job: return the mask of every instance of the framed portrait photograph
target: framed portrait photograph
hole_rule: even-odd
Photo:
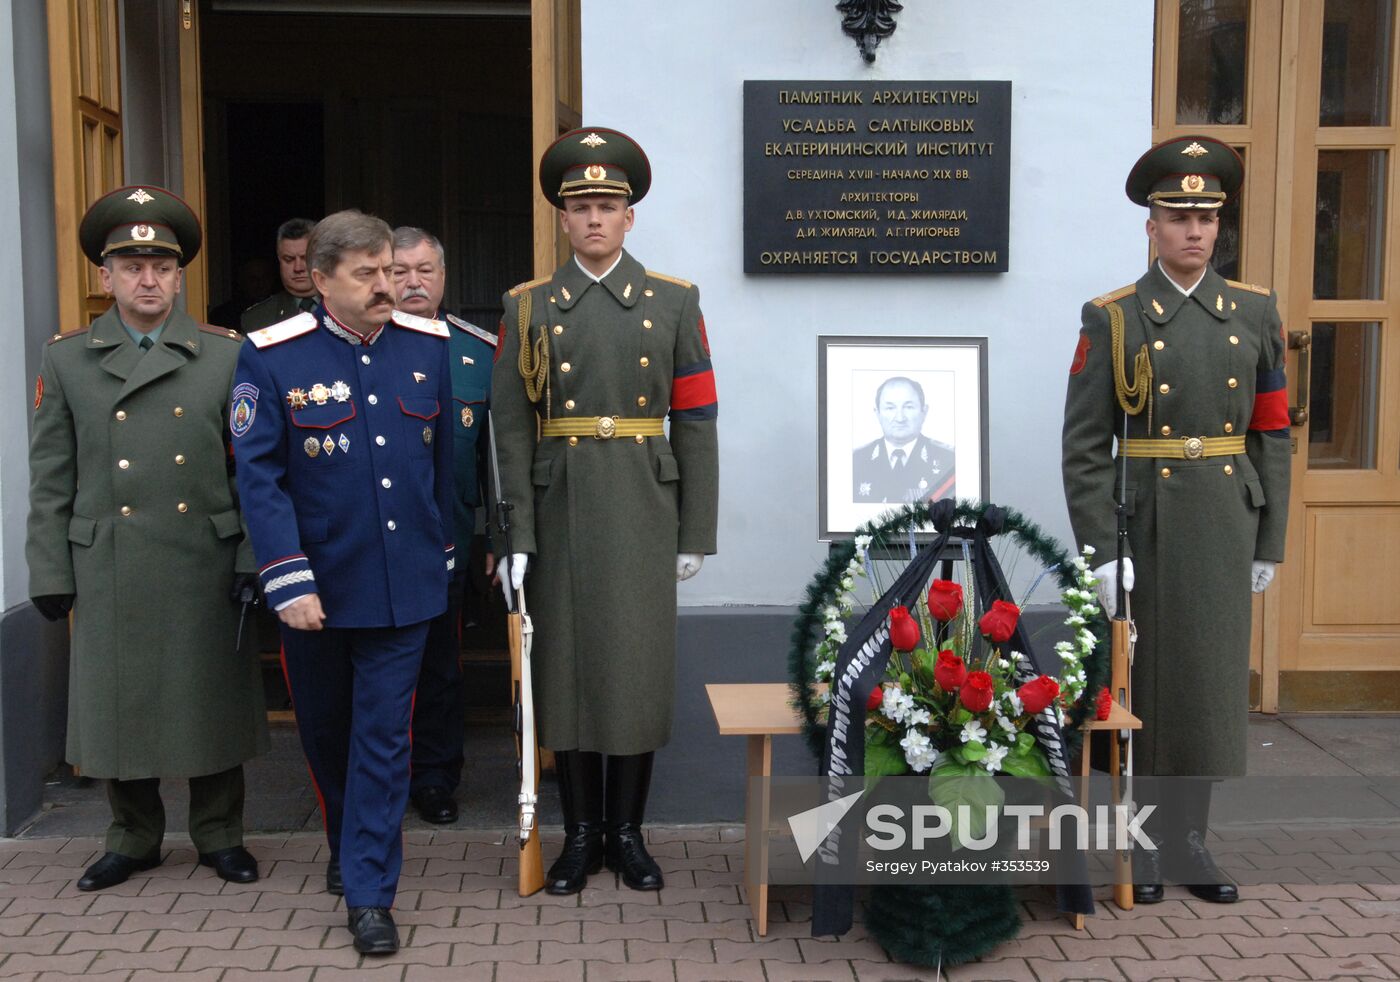
[[[818,442],[819,538],[827,541],[848,536],[865,523],[907,503],[948,497],[989,500],[987,357],[987,337],[818,336]]]

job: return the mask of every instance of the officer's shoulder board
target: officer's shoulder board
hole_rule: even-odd
[[[652,270],[647,270],[645,274],[649,277],[676,285],[688,291],[694,285],[689,281]]]
[[[1109,292],[1096,298],[1092,302],[1094,306],[1102,308],[1108,304],[1119,300],[1125,297],[1135,294],[1136,290],[1136,282]]]
[[[250,333],[247,338],[256,348],[261,349],[270,347],[309,333],[318,327],[316,317],[308,312],[301,312],[288,319]]]
[[[393,313],[391,319],[396,326],[445,339],[449,337],[449,332],[445,323],[439,320],[418,316],[395,309]]]
[[[548,282],[552,279],[552,276],[545,276],[519,284],[512,288],[508,292],[509,296],[515,297],[523,292]]]
[[[90,326],[75,329],[65,332],[57,333],[51,336],[47,343],[52,344],[58,341],[85,335],[90,331]]]
[[[241,339],[241,334],[237,331],[217,326],[200,323],[196,325],[200,331],[204,333],[228,339]]]
[[[448,322],[493,347],[497,344],[496,336],[461,318],[449,313],[445,316]]]
[[[1231,280],[1226,280],[1227,284],[1234,288],[1250,292],[1264,296],[1270,296],[1271,290],[1267,287]]]

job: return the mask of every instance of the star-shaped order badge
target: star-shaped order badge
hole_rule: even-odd
[[[306,391],[298,387],[288,391],[286,395],[286,400],[289,407],[294,410],[303,409],[308,405],[308,399]]]
[[[871,482],[861,482],[859,491],[861,496],[869,496],[871,493]]]
[[[331,396],[331,392],[329,388],[322,383],[318,382],[313,385],[308,393],[310,400],[319,406],[326,405]]]
[[[348,401],[351,394],[351,390],[347,383],[342,380],[337,380],[332,385],[329,390],[330,397],[340,404]]]

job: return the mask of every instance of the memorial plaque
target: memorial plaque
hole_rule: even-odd
[[[957,272],[1005,272],[1008,268],[1011,82],[1007,81],[920,81],[912,82],[744,81],[744,260],[746,273],[829,272],[936,273]]]

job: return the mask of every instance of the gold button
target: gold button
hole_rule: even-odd
[[[568,440],[569,446],[576,446],[578,443],[578,437],[574,436],[570,436]]]
[[[1229,338],[1230,343],[1233,345],[1238,345],[1239,341],[1238,337],[1232,334]]]
[[[647,398],[644,396],[639,396],[637,399],[637,405],[640,407],[644,407],[647,403]]]
[[[563,373],[569,373],[571,370],[571,365],[567,362],[563,362],[560,366],[560,371]]]
[[[635,435],[635,441],[638,445],[644,443],[645,439],[641,434]]]
[[[565,408],[572,411],[575,407],[575,401],[571,399],[565,401]]]
[[[562,325],[558,325],[556,324],[553,328],[553,332],[556,336],[562,334],[564,329]]]
[[[188,507],[186,503],[180,502],[177,506],[177,511],[181,513],[185,513],[188,511]]]
[[[1159,392],[1163,394],[1167,394],[1170,390],[1170,386],[1166,383],[1162,383],[1159,387]]]
[[[1232,422],[1226,422],[1223,428],[1225,433],[1232,433],[1234,428]]]
[[[127,417],[127,413],[123,410],[118,410],[115,414],[115,418],[119,421],[125,421]]]
[[[641,367],[649,367],[649,358],[646,356],[642,356],[640,359],[640,363]]]
[[[1161,428],[1161,434],[1164,436],[1170,436],[1172,430],[1169,425],[1163,425]]]
[[[182,454],[177,454],[175,457],[175,463],[178,465],[183,465],[186,460],[185,456]]]
[[[1154,342],[1154,348],[1159,351],[1165,349],[1165,342],[1159,339]]]
[[[1169,478],[1172,472],[1171,472],[1170,468],[1166,468],[1162,468],[1160,473],[1163,478]]]
[[[1238,384],[1237,379],[1233,377],[1230,377],[1227,382],[1228,387],[1232,389],[1236,388]]]
[[[1225,474],[1228,476],[1233,474],[1233,467],[1230,465],[1225,465],[1223,469]]]
[[[125,517],[129,516],[133,513],[131,507],[127,506],[121,506],[120,511],[121,515]]]
[[[126,459],[122,459],[118,461],[118,467],[124,470],[130,468],[130,462]]]
[[[654,297],[654,291],[650,289],[646,289],[644,292],[644,296],[649,297]]]
[[[176,406],[173,411],[174,416],[178,417],[182,417],[184,415],[184,411],[182,407]]]
[[[650,319],[643,319],[643,327],[646,329],[650,329],[654,326]]]

